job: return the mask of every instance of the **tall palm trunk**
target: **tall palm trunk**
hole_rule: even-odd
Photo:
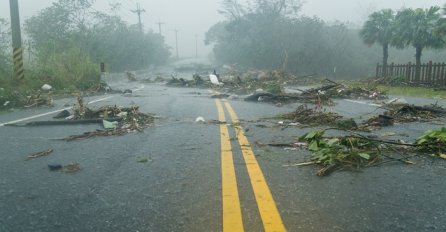
[[[388,58],[388,49],[389,45],[390,44],[387,43],[383,44],[383,67],[382,76],[385,77],[387,76]]]
[[[421,78],[421,59],[423,47],[419,46],[416,46],[416,56],[415,54],[416,59],[416,63],[415,78],[415,82],[419,82]]]

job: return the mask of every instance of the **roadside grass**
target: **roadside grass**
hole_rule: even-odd
[[[446,90],[434,90],[433,88],[421,87],[396,87],[379,85],[377,88],[391,95],[400,95],[418,97],[428,98],[439,99],[446,99]]]
[[[425,87],[403,86],[395,86],[379,85],[375,85],[367,83],[363,81],[348,81],[350,82],[343,81],[344,84],[354,87],[372,88],[376,88],[381,91],[386,93],[389,95],[397,95],[417,97],[436,99],[446,99],[446,90],[436,90],[433,88]]]
[[[98,65],[94,63],[86,53],[79,49],[74,48],[62,53],[54,54],[50,54],[46,56],[42,56],[35,64],[25,67],[25,78],[22,80],[14,80],[11,73],[5,71],[0,73],[0,111],[25,106],[31,97],[39,99],[41,97],[47,97],[52,99],[55,96],[59,96],[70,95],[91,89],[97,87],[100,82],[100,74]],[[41,90],[42,85],[47,84],[52,86],[51,91],[45,92]]]

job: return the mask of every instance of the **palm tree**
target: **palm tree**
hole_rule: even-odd
[[[438,24],[435,30],[435,33],[439,36],[446,38],[446,3],[443,7],[443,11],[441,17],[438,22]]]
[[[395,17],[394,12],[390,9],[384,9],[377,12],[372,13],[364,24],[364,25],[360,32],[361,37],[364,42],[370,46],[376,43],[380,44],[383,49],[383,76],[385,76],[387,70],[388,52],[389,46],[394,38],[394,27]]]
[[[445,44],[441,37],[435,32],[437,26],[440,18],[440,7],[435,6],[425,10],[420,8],[414,10],[409,8],[398,12],[395,19],[396,27],[394,45],[401,48],[409,46],[413,46],[416,50],[416,78],[415,76],[416,81],[420,81],[421,63],[421,59],[423,48],[442,48]]]

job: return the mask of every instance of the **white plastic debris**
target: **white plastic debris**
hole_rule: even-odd
[[[3,106],[7,106],[10,102],[11,101],[8,101],[4,102]]]
[[[103,125],[105,129],[113,129],[117,128],[118,124],[118,122],[116,121],[111,122],[106,120],[103,120]]]
[[[128,112],[123,111],[125,112],[121,112],[115,116],[119,117],[126,117],[128,114]]]
[[[205,119],[202,117],[200,116],[196,118],[195,122],[205,122]]]
[[[52,88],[52,86],[48,84],[44,84],[41,88],[42,90],[47,91],[51,90]]]
[[[221,85],[224,83],[220,83],[217,76],[213,74],[210,74],[209,77],[212,84],[217,85]]]

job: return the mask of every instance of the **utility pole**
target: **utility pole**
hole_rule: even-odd
[[[18,0],[10,0],[10,13],[11,21],[12,39],[13,53],[14,73],[15,79],[21,80],[24,79],[23,55],[22,41],[21,37],[20,20],[18,2]]]
[[[175,31],[175,35],[176,45],[176,58],[179,59],[178,44],[178,30],[177,29],[173,30]]]
[[[140,8],[140,4],[138,2],[137,5],[137,9],[135,10],[133,10],[130,12],[137,13],[138,17],[139,25],[140,32],[143,33],[143,30],[141,20],[141,13],[145,12],[145,10]]]
[[[198,58],[198,36],[199,35],[195,34],[195,39],[196,45],[195,43],[196,47],[195,45],[196,49],[196,58]]]
[[[159,28],[159,34],[162,35],[162,29],[161,31],[162,24],[165,24],[163,22],[159,21],[155,23],[158,24]]]

